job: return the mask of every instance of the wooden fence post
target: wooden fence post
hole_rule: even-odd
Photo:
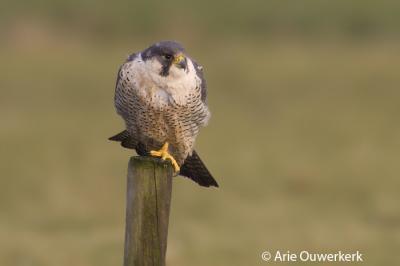
[[[164,266],[165,262],[167,243],[168,226],[172,187],[172,178],[173,172],[171,164],[152,157],[131,157],[128,167],[127,187],[125,243],[124,258],[124,266]]]

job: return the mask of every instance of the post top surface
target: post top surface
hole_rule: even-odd
[[[146,166],[160,166],[164,168],[172,167],[171,163],[168,161],[164,161],[159,158],[148,156],[134,156],[130,158],[130,164],[136,165],[138,164]]]

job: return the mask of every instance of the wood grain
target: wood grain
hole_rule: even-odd
[[[164,266],[167,244],[168,227],[171,197],[172,187],[172,179],[173,173],[171,164],[152,157],[131,157],[128,168],[127,187],[126,216],[125,246],[124,259],[124,266]]]

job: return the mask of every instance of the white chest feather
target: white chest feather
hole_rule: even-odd
[[[188,96],[194,92],[201,82],[197,76],[193,64],[189,58],[188,61],[188,68],[186,71],[173,66],[170,69],[169,75],[165,77],[160,75],[161,65],[157,60],[151,60],[143,61],[139,55],[138,58],[131,62],[125,70],[125,75],[129,75],[129,79],[133,86],[132,86],[136,91],[137,95],[148,102],[155,108],[162,108],[168,105],[173,104],[182,106],[187,103]]]

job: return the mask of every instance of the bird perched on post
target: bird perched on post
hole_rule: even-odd
[[[125,120],[126,130],[110,138],[110,140],[121,142],[122,147],[133,149],[140,155],[149,155],[170,160],[176,173],[188,177],[202,186],[219,186],[194,149],[194,144],[200,128],[206,125],[210,117],[210,113],[206,103],[207,95],[207,90],[202,67],[187,55],[184,49],[179,43],[172,41],[163,41],[152,45],[148,48],[138,53],[130,55],[119,70],[116,83],[115,96],[115,105],[117,112]]]

